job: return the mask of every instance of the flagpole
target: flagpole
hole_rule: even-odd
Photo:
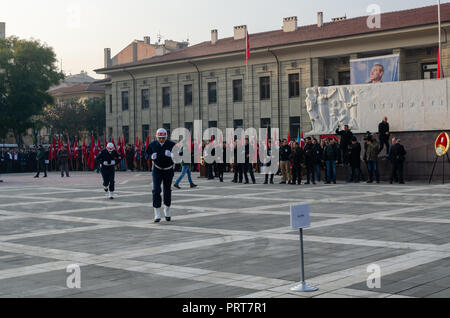
[[[438,39],[439,44],[438,48],[439,60],[440,62],[438,68],[439,66],[439,70],[440,78],[442,78],[442,64],[441,45],[441,5],[440,0],[438,0],[438,25],[439,41]]]

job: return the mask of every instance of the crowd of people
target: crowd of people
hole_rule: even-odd
[[[183,163],[176,165],[175,171],[182,171],[174,185],[177,189],[182,179],[187,175],[191,187],[197,187],[192,180],[191,173],[201,170],[202,165],[206,167],[208,181],[217,178],[220,182],[224,182],[224,173],[233,172],[233,183],[256,183],[255,173],[265,173],[264,184],[273,184],[275,175],[281,176],[281,184],[309,184],[315,184],[322,181],[328,184],[336,184],[337,180],[336,167],[342,165],[346,174],[346,181],[358,183],[365,179],[368,183],[380,183],[379,160],[389,160],[391,164],[390,182],[404,183],[403,167],[406,157],[406,152],[399,138],[390,138],[390,127],[386,117],[379,125],[378,134],[366,133],[363,147],[347,125],[342,131],[339,126],[336,131],[336,135],[341,139],[339,143],[337,137],[320,139],[308,137],[300,142],[284,140],[279,141],[279,169],[275,174],[273,171],[265,172],[265,168],[271,165],[271,161],[267,162],[261,162],[258,148],[254,159],[250,157],[251,149],[250,138],[246,138],[243,147],[238,147],[238,141],[234,141],[234,155],[231,159],[232,163],[226,163],[228,144],[223,142],[223,158],[220,162],[208,160],[208,156],[214,156],[217,142],[213,140],[203,143],[203,165]],[[70,171],[84,171],[95,170],[100,173],[101,164],[93,161],[89,163],[89,148],[82,154],[76,155],[72,149],[65,144],[60,147],[53,155],[50,148],[40,146],[36,149],[18,149],[2,148],[0,154],[0,173],[36,172],[35,178],[39,178],[41,171],[46,178],[48,171],[61,171],[61,177],[70,177]],[[127,145],[124,150],[120,151],[121,158],[115,166],[116,171],[152,171],[151,159],[145,158],[146,146],[139,149],[133,145]],[[272,140],[267,140],[265,147],[267,157],[272,159]],[[363,176],[361,166],[362,162],[366,163],[368,175]],[[244,161],[239,161],[238,149],[244,149]],[[212,153],[205,150],[208,145],[212,147]],[[382,151],[386,149],[386,156],[380,157]],[[194,163],[194,152],[190,157]],[[258,164],[253,164],[255,158]],[[364,149],[364,156],[360,156]]]

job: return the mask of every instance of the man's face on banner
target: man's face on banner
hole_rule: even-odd
[[[376,83],[381,82],[382,78],[384,74],[384,67],[380,65],[375,65],[371,70],[370,76],[370,80],[372,83]]]

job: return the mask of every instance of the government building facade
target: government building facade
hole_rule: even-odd
[[[430,80],[437,77],[438,53],[438,15],[437,5],[415,9],[386,13],[379,15],[379,26],[369,23],[378,17],[336,18],[326,23],[322,12],[317,13],[317,24],[300,27],[296,17],[284,18],[282,29],[249,35],[251,54],[247,68],[244,60],[247,26],[234,26],[234,37],[221,39],[217,30],[212,30],[210,41],[168,52],[161,50],[155,56],[118,65],[111,62],[110,53],[107,48],[104,68],[95,71],[100,74],[104,74],[106,78],[100,82],[106,87],[107,136],[116,140],[122,135],[131,144],[137,136],[145,140],[148,134],[152,137],[158,128],[163,127],[170,131],[181,126],[191,130],[195,120],[201,120],[204,128],[279,128],[281,136],[296,139],[299,131],[309,132],[313,129],[306,105],[306,88],[349,85],[351,76],[350,60],[390,55],[399,55],[399,81]],[[450,46],[447,36],[450,31],[450,3],[441,5],[442,37],[442,67],[444,74],[450,74]],[[381,118],[372,118],[377,124]]]

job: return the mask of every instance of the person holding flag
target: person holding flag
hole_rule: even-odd
[[[162,128],[157,131],[156,136],[157,140],[153,141],[148,147],[145,152],[146,159],[151,159],[153,162],[153,169],[152,173],[153,179],[153,206],[155,215],[154,222],[158,224],[161,220],[161,208],[162,204],[161,191],[161,184],[163,184],[164,196],[164,203],[165,207],[164,212],[166,221],[171,222],[171,214],[170,210],[171,204],[171,188],[174,175],[174,160],[173,162],[174,155],[172,151],[176,144],[168,139],[168,132]]]
[[[119,154],[115,149],[114,144],[109,143],[106,148],[101,151],[95,158],[95,162],[96,162],[98,166],[102,166],[100,170],[102,175],[104,191],[107,193],[107,197],[112,200],[114,199],[115,183],[115,166],[120,163],[121,158]]]

